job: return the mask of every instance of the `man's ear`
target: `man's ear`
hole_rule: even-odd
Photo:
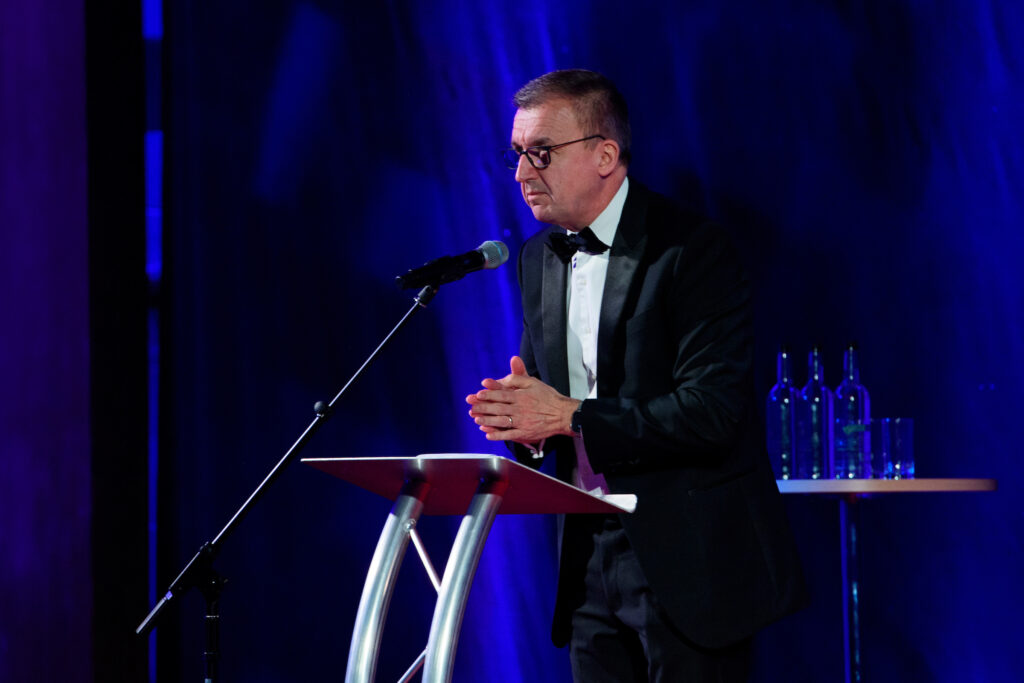
[[[609,139],[600,141],[599,148],[601,153],[599,161],[598,170],[602,177],[606,177],[612,173],[618,166],[620,149],[618,144],[615,140]]]

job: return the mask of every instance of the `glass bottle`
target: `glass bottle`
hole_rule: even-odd
[[[790,359],[787,349],[784,345],[777,354],[777,381],[768,394],[766,405],[766,426],[767,448],[776,477],[780,479],[793,479],[796,475],[794,459],[795,421],[796,390],[792,383]]]
[[[826,479],[832,477],[833,456],[833,394],[825,384],[824,370],[819,347],[814,346],[808,356],[808,381],[799,393],[796,409],[796,477],[803,479]]]
[[[834,479],[872,478],[871,460],[870,427],[870,401],[868,391],[860,382],[857,344],[851,343],[844,354],[842,381],[836,389],[834,407],[835,418],[834,445]]]

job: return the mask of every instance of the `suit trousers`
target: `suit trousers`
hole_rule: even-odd
[[[752,639],[721,649],[702,648],[688,639],[673,626],[648,585],[626,535],[616,516],[595,519],[593,552],[587,564],[585,583],[585,601],[573,612],[570,654],[574,680],[578,683],[615,683],[649,681],[660,683],[694,682],[739,683],[749,680],[752,655]]]

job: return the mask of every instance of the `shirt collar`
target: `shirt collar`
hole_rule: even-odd
[[[627,176],[607,206],[589,226],[596,236],[605,244],[611,246],[613,242],[622,213],[628,191],[629,180]]]

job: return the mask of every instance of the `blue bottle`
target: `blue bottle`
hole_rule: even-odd
[[[795,412],[797,393],[792,381],[789,353],[784,345],[777,355],[777,381],[768,394],[766,405],[766,426],[767,448],[774,472],[778,479],[792,479],[796,477],[795,461]]]
[[[835,414],[834,447],[834,479],[872,478],[870,431],[870,401],[868,391],[860,382],[858,355],[856,344],[851,343],[844,354],[843,369],[843,378],[835,393],[834,410]]]
[[[796,477],[802,479],[827,479],[832,477],[833,457],[833,392],[825,385],[824,370],[819,347],[814,346],[808,356],[808,380],[799,395],[796,410]]]

